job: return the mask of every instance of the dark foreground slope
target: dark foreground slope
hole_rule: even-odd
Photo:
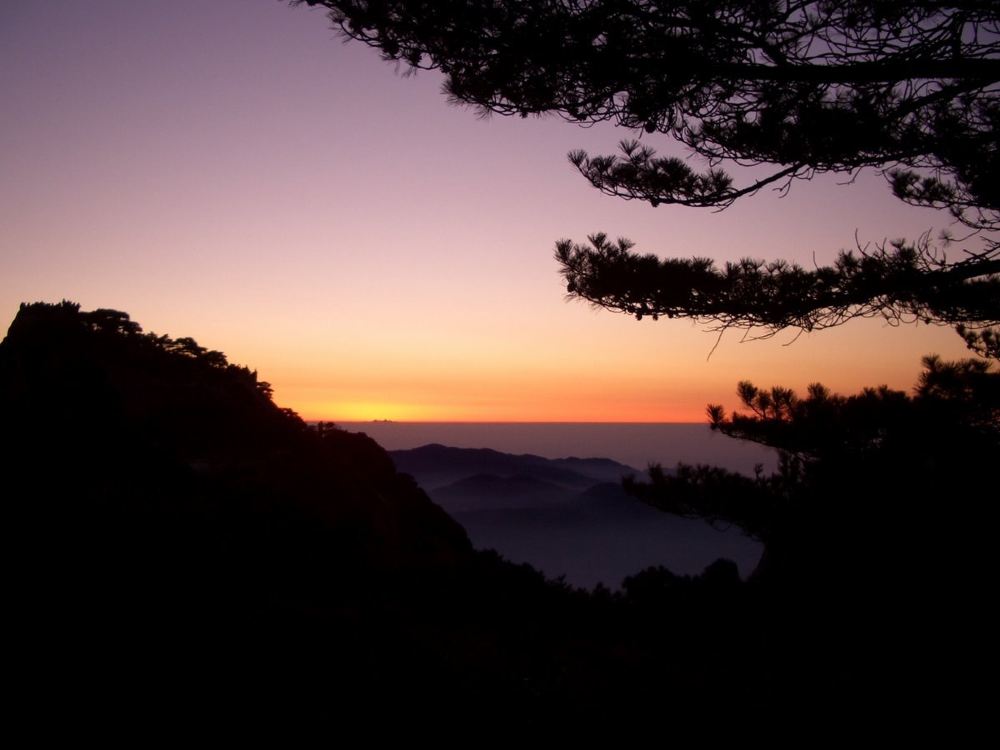
[[[564,724],[635,719],[673,722],[707,718],[743,727],[747,716],[770,728],[816,713],[839,724],[858,715],[955,718],[982,712],[986,697],[973,675],[990,673],[996,663],[988,613],[994,585],[992,492],[975,492],[978,477],[937,468],[947,451],[926,451],[866,469],[855,461],[819,462],[817,478],[789,502],[769,550],[771,572],[744,584],[732,563],[717,562],[696,578],[651,568],[626,580],[621,593],[581,592],[472,548],[464,531],[369,439],[330,428],[314,429],[272,403],[268,384],[192,341],[146,334],[123,313],[64,304],[22,306],[0,348],[0,468],[8,573],[7,681],[20,704],[12,708],[41,728],[57,720],[70,728],[81,714],[109,726],[139,716],[148,728],[184,722],[196,708],[211,712],[237,704],[241,723],[286,704],[336,722],[351,721],[364,709],[388,717],[411,707],[430,717],[489,714],[493,719],[539,715]],[[979,529],[961,538],[913,519],[913,502],[938,499],[942,507],[981,508]],[[994,436],[973,466],[995,490]],[[752,498],[729,493],[723,509],[753,511]],[[995,436],[995,398],[975,423]],[[853,512],[888,496],[892,513]],[[914,484],[938,476],[929,499]],[[928,530],[916,538],[902,538],[899,528]]]
[[[644,706],[764,706],[773,692],[751,598],[732,565],[718,564],[695,580],[655,571],[633,580],[621,596],[587,594],[545,581],[539,573],[472,550],[465,533],[369,439],[333,429],[312,430],[293,414],[274,406],[266,382],[192,341],[146,334],[122,312],[90,311],[65,303],[23,305],[0,348],[0,452],[17,628],[11,679],[28,702],[52,711],[167,710],[183,715],[186,705],[240,700],[248,706],[286,701],[342,715],[350,706],[438,706],[494,711],[624,709]]]

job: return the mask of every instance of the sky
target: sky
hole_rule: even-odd
[[[485,118],[445,100],[438,73],[405,74],[364,45],[343,42],[321,12],[268,0],[49,0],[0,5],[0,326],[13,319],[20,302],[74,300],[86,308],[124,309],[149,332],[189,337],[253,369],[274,386],[275,401],[308,419],[425,421],[700,422],[709,402],[735,408],[738,380],[803,389],[817,380],[844,394],[872,384],[911,389],[926,353],[963,358],[968,352],[951,329],[866,320],[798,337],[787,331],[765,341],[743,341],[736,331],[717,338],[690,321],[639,321],[567,299],[553,250],[561,237],[581,242],[595,231],[632,239],[639,251],[674,256],[785,258],[807,265],[830,262],[840,249],[948,228],[946,214],[906,206],[892,197],[882,175],[864,172],[848,185],[843,175],[797,182],[785,197],[765,190],[722,212],[624,201],[599,194],[569,165],[565,154],[576,147],[607,154],[632,133],[610,125],[582,128],[554,118]],[[687,156],[683,148],[661,136],[642,135],[659,152]]]

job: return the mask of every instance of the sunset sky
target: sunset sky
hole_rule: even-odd
[[[437,73],[404,76],[363,45],[343,43],[320,12],[267,0],[51,0],[0,4],[0,319],[6,327],[22,301],[75,300],[85,308],[124,309],[148,331],[189,337],[259,371],[274,387],[276,401],[311,419],[457,421],[702,421],[708,401],[735,407],[734,387],[742,379],[801,388],[818,379],[841,393],[883,383],[906,390],[914,383],[922,354],[968,355],[951,329],[860,320],[832,331],[741,343],[737,332],[727,334],[709,359],[716,337],[688,321],[641,321],[567,301],[553,252],[556,240],[600,232],[632,238],[640,251],[682,256],[788,258],[807,264],[829,262],[840,248],[947,228],[947,215],[908,207],[893,198],[880,174],[862,174],[849,186],[842,174],[796,183],[785,198],[767,191],[719,212],[627,202],[599,195],[569,164],[565,154],[576,147],[611,154],[620,139],[636,135],[614,127],[579,128],[555,119],[488,119],[446,102]],[[643,137],[662,152],[686,153],[663,137]]]

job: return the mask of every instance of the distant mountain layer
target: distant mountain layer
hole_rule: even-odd
[[[389,452],[399,471],[411,474],[436,502],[465,527],[475,547],[495,549],[510,560],[529,563],[551,576],[565,576],[570,583],[590,587],[600,582],[615,588],[626,576],[651,565],[662,565],[681,573],[697,573],[720,556],[735,560],[743,576],[749,574],[761,556],[761,545],[736,531],[723,533],[704,522],[665,514],[624,493],[621,477],[640,474],[636,469],[605,458],[572,458],[550,459],[534,455],[513,455],[489,449],[465,449],[432,444],[413,449]]]
[[[533,479],[566,488],[585,488],[600,482],[619,482],[623,476],[639,474],[638,470],[607,458],[570,458],[551,459],[529,454],[515,455],[484,448],[480,449],[453,448],[437,444],[431,444],[414,449],[389,452],[398,470],[415,476],[426,489],[439,487],[473,475],[490,475],[504,477],[516,476]]]

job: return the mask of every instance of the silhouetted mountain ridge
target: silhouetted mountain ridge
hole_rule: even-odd
[[[522,476],[568,488],[584,489],[598,482],[618,482],[625,476],[638,473],[636,469],[606,458],[568,458],[550,459],[530,454],[514,455],[486,448],[474,449],[449,447],[438,444],[431,444],[412,449],[391,451],[390,455],[399,470],[417,477],[423,487],[430,489],[443,486],[474,475],[491,475],[501,477]]]
[[[215,706],[224,699],[245,707],[284,700],[344,714],[350,706],[463,706],[477,710],[637,705],[655,692],[656,700],[695,705],[710,693],[690,686],[703,667],[669,658],[675,679],[663,686],[665,655],[658,640],[637,641],[635,623],[640,611],[605,593],[593,596],[544,579],[537,571],[473,550],[465,533],[371,439],[325,426],[310,428],[292,412],[277,408],[257,374],[187,340],[147,334],[124,313],[112,310],[81,311],[75,303],[22,305],[0,348],[0,465],[13,570],[17,655],[8,674],[22,694],[51,696],[54,684],[66,699],[52,703],[50,710],[103,711],[112,704],[121,715],[175,705],[176,695]],[[722,640],[713,623],[731,620],[717,611],[744,607],[743,599],[729,599],[663,622],[681,643]],[[715,601],[716,579],[675,578],[663,592]],[[746,670],[740,648],[730,639],[725,670]]]
[[[23,464],[59,462],[74,467],[74,480],[63,490],[85,503],[91,493],[113,504],[136,492],[135,486],[122,480],[134,469],[147,476],[139,486],[157,487],[156,479],[191,487],[187,495],[210,490],[214,501],[252,487],[260,502],[279,494],[308,516],[320,516],[332,528],[342,525],[374,565],[415,565],[419,558],[453,560],[469,552],[463,532],[407,479],[397,474],[387,454],[369,438],[336,430],[312,431],[294,413],[276,406],[270,399],[270,387],[247,368],[229,364],[224,355],[200,347],[192,340],[147,334],[124,313],[107,310],[81,312],[76,304],[22,306],[0,348],[0,386],[9,455],[20,455]],[[74,425],[73,429],[54,429],[55,425]]]

